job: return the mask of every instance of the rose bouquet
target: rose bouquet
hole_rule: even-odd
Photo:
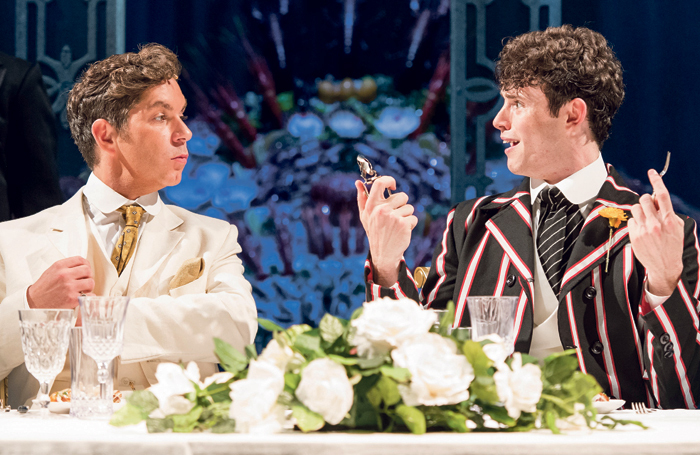
[[[134,392],[127,400],[127,405],[113,415],[111,422],[116,427],[146,421],[149,432],[209,430],[215,432],[275,433],[291,423],[306,433],[326,428],[423,433],[430,429],[464,432],[479,430],[523,431],[543,427],[558,434],[560,426],[614,427],[618,424],[632,422],[616,420],[606,416],[598,420],[591,400],[601,389],[594,378],[579,371],[576,358],[566,351],[546,358],[542,369],[531,356],[518,353],[508,357],[506,349],[497,338],[478,342],[460,339],[459,333],[448,334],[453,318],[453,306],[439,321],[436,312],[423,309],[411,300],[382,299],[367,303],[347,321],[326,314],[317,328],[299,324],[286,329],[262,319],[260,325],[273,332],[273,338],[259,356],[251,345],[241,353],[221,340],[215,338],[215,350],[224,371],[201,381],[195,362],[184,367],[173,364],[159,364],[156,376],[159,382],[148,390]]]

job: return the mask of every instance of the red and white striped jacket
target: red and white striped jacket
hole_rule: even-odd
[[[628,211],[638,200],[638,195],[628,188],[612,167],[608,165],[609,174],[595,201],[576,242],[563,279],[559,300],[558,325],[562,347],[576,349],[581,370],[594,376],[608,395],[634,402],[642,402],[667,408],[697,408],[700,397],[700,335],[699,331],[700,251],[695,222],[685,217],[684,272],[673,295],[663,304],[648,313],[643,310],[645,269],[635,257],[625,223],[614,231],[607,274],[604,269],[609,237],[609,220],[599,216],[600,209],[608,205]],[[535,251],[533,247],[531,205],[528,178],[518,188],[506,193],[463,202],[450,211],[442,240],[435,250],[429,275],[420,295],[406,266],[402,263],[398,282],[388,289],[373,284],[370,259],[366,264],[367,300],[386,296],[394,298],[407,297],[419,300],[430,308],[445,308],[448,301],[455,301],[457,326],[471,326],[465,298],[470,295],[502,295],[519,297],[515,326],[517,334],[515,350],[528,353],[532,337]]]

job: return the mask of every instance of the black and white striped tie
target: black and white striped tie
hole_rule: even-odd
[[[538,197],[540,204],[540,214],[537,232],[537,248],[541,263],[547,278],[554,292],[558,297],[563,276],[576,239],[582,227],[584,220],[580,213],[579,206],[568,201],[557,187],[548,187],[541,191]]]

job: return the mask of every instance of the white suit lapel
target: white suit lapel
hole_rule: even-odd
[[[47,234],[50,241],[59,251],[65,258],[76,256],[86,257],[88,248],[88,241],[85,215],[83,205],[83,192],[82,187],[78,192],[61,206],[59,214],[50,222]]]
[[[157,271],[165,259],[169,257],[173,250],[186,234],[177,229],[184,221],[175,214],[164,204],[161,212],[149,222],[137,244],[137,249],[134,255],[129,287],[131,294],[145,285]]]

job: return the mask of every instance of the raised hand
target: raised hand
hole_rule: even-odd
[[[416,226],[418,219],[413,215],[414,209],[412,205],[408,204],[408,196],[404,193],[395,193],[388,197],[383,196],[386,189],[396,190],[396,182],[392,177],[383,176],[373,182],[369,196],[366,195],[363,183],[359,180],[355,182],[360,218],[368,237],[373,266],[374,278],[375,283],[384,286],[391,286],[397,281],[399,265],[405,251],[410,243],[412,229]]]
[[[628,222],[630,238],[635,256],[646,267],[648,291],[656,296],[668,296],[672,294],[681,276],[683,268],[684,228],[684,221],[676,215],[673,209],[669,193],[658,173],[654,170],[649,170],[648,175],[655,194],[655,202],[649,194],[641,195],[638,203],[631,208],[632,217]]]
[[[84,258],[76,256],[58,261],[51,265],[27,291],[27,297],[30,308],[41,308],[72,309],[78,306],[78,297],[82,294],[90,295],[94,287],[94,282],[89,262]]]

